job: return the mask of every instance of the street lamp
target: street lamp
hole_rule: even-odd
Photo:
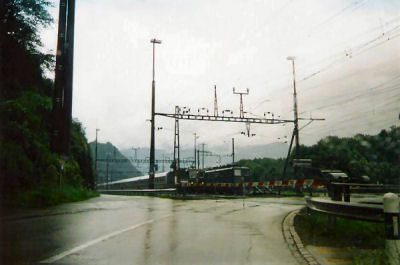
[[[153,44],[153,60],[152,81],[152,95],[151,116],[151,136],[150,157],[149,178],[149,187],[150,189],[154,189],[154,184],[155,162],[155,143],[154,145],[155,139],[154,140],[155,134],[155,44],[161,44],[161,40],[158,40],[154,38],[149,41]]]

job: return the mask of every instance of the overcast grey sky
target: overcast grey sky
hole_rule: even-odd
[[[121,148],[150,146],[150,116],[152,57],[151,38],[162,39],[162,44],[156,46],[156,112],[174,113],[174,105],[185,106],[195,109],[205,107],[213,111],[214,84],[217,85],[219,110],[232,109],[235,116],[239,116],[239,96],[232,93],[232,86],[241,91],[250,88],[249,96],[244,96],[244,106],[248,116],[261,116],[268,111],[287,119],[292,119],[292,65],[286,58],[290,55],[296,56],[296,75],[300,117],[325,117],[325,122],[314,122],[301,131],[301,143],[312,144],[327,135],[349,136],[358,133],[375,133],[384,128],[399,124],[400,100],[400,0],[275,0],[267,1],[195,0],[76,0],[73,116],[83,122],[89,141],[94,140],[96,127],[100,129],[99,142],[109,141]],[[253,125],[250,130],[257,136],[249,138],[239,134],[246,129],[244,124],[181,121],[181,144],[185,149],[193,146],[193,133],[197,132],[200,137],[198,141],[213,145],[222,145],[234,136],[238,145],[264,144],[278,141],[277,137],[290,136],[293,125]],[[172,148],[174,120],[157,116],[155,126],[165,128],[156,132],[156,148]],[[46,49],[56,50],[56,24],[42,33]],[[51,12],[58,21],[58,0]]]

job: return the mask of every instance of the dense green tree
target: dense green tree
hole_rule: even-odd
[[[304,158],[312,158],[314,166],[327,169],[337,169],[348,173],[350,177],[357,178],[365,175],[369,176],[372,182],[389,183],[400,183],[400,127],[393,126],[388,130],[383,130],[375,136],[358,134],[353,137],[340,138],[335,136],[330,136],[321,140],[315,145],[309,147],[301,146],[301,151]]]
[[[365,175],[369,177],[371,182],[400,184],[400,127],[392,127],[388,130],[383,130],[375,136],[358,134],[353,137],[340,138],[336,136],[331,136],[321,139],[317,144],[310,146],[301,145],[301,150],[302,158],[312,158],[313,166],[323,169],[334,169],[343,171],[356,180]],[[251,176],[255,179],[264,180],[279,179],[281,178],[284,165],[284,159],[278,159],[262,158],[264,159],[242,160],[238,162],[239,165],[249,167]],[[285,178],[289,179],[293,177],[294,173],[293,169],[289,167]],[[291,159],[294,159],[294,152],[292,152]]]
[[[52,4],[48,1],[22,0],[5,0],[1,2],[0,17],[1,28],[0,26],[1,63],[0,67],[1,81],[0,85],[1,91],[1,97],[9,99],[17,97],[22,91],[28,87],[33,88],[42,94],[50,95],[51,91],[51,81],[43,77],[44,69],[50,69],[53,65],[53,56],[42,51],[42,44],[39,34],[39,30],[50,25],[54,21],[46,9]]]
[[[245,159],[237,162],[238,165],[248,167],[250,170],[250,176],[253,181],[263,181],[279,179],[281,178],[284,166],[285,160],[283,159],[261,158],[256,158],[258,159],[250,160]],[[290,169],[286,176],[291,176],[294,172]]]
[[[51,98],[41,96],[35,92],[27,90],[20,96],[14,100],[9,100],[0,104],[0,115],[2,118],[2,131],[0,141],[1,167],[2,174],[1,179],[2,183],[1,187],[7,189],[2,193],[13,193],[19,190],[25,190],[40,182],[41,178],[49,166],[56,163],[56,156],[50,152],[48,147],[50,139],[47,128],[49,127],[45,117],[49,117],[51,108]]]
[[[50,152],[50,136],[52,120],[52,111],[53,81],[45,77],[45,70],[53,71],[54,56],[44,53],[39,33],[41,29],[50,25],[53,21],[47,9],[52,5],[50,1],[42,0],[5,0],[0,2],[0,101],[0,170],[1,174],[0,179],[2,202],[13,200],[17,194],[44,187],[49,190],[59,185],[60,181],[80,190],[82,186],[93,188],[93,175],[92,160],[82,125],[75,120],[71,125],[71,145],[70,159],[61,167],[62,160],[57,154]]]

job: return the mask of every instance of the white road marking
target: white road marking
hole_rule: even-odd
[[[85,243],[81,245],[74,248],[70,249],[41,261],[39,263],[50,264],[67,256],[82,250],[100,242],[108,239],[120,234],[128,231],[133,230],[147,224],[153,223],[156,219],[152,219],[123,229],[116,231]],[[167,217],[170,215],[157,219],[159,220]]]

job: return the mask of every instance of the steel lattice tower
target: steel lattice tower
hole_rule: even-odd
[[[244,118],[244,111],[243,100],[242,96],[244,95],[248,95],[249,94],[249,90],[247,87],[247,92],[237,92],[236,93],[235,88],[233,88],[233,93],[235,94],[239,94],[240,96],[240,117],[243,118]]]
[[[218,116],[218,107],[217,98],[216,85],[214,85],[214,116]]]

